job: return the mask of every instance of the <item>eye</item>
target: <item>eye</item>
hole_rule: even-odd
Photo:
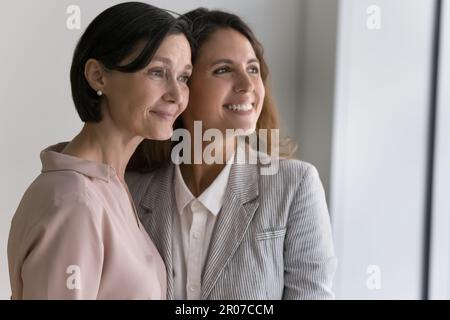
[[[248,72],[254,74],[259,74],[259,67],[255,65],[253,66],[249,66],[248,68]]]
[[[153,68],[155,69],[150,69],[148,72],[149,75],[153,77],[160,78],[164,78],[165,76],[165,70],[161,68]]]
[[[181,81],[183,83],[187,83],[190,77],[190,75],[189,74],[186,74],[182,75],[178,78],[180,82]]]
[[[214,70],[212,74],[219,75],[226,73],[231,72],[231,68],[227,66],[222,66],[224,67],[219,67],[219,68]]]

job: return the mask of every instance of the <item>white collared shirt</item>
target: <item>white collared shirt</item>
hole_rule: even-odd
[[[201,277],[207,256],[211,237],[218,214],[222,207],[231,167],[232,161],[228,161],[220,173],[209,187],[197,198],[194,197],[184,181],[180,169],[176,164],[175,173],[175,195],[178,214],[173,214],[173,225],[174,229],[173,248],[174,298],[179,300],[184,299],[192,300],[201,298]]]

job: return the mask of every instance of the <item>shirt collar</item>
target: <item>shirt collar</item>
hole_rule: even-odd
[[[202,193],[197,199],[200,203],[208,209],[213,215],[217,215],[222,207],[224,199],[232,164],[233,163],[234,155],[233,155],[211,185],[205,190]],[[175,165],[175,193],[177,209],[180,215],[184,212],[184,208],[195,199],[183,179],[179,165]]]
[[[179,165],[175,165],[175,195],[177,208],[179,213],[182,214],[184,210],[184,209],[191,201],[195,199],[191,192],[185,183],[183,178],[181,172]]]
[[[42,164],[42,172],[63,171],[74,171],[91,178],[97,178],[109,182],[114,170],[111,166],[104,164],[83,159],[73,156],[61,153],[63,149],[67,144],[67,142],[63,142],[49,147],[41,151],[40,156]]]

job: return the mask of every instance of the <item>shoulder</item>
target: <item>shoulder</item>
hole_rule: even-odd
[[[292,159],[280,158],[279,160],[280,166],[280,170],[285,174],[291,174],[293,173],[302,175],[306,173],[308,171],[317,171],[317,170],[314,165],[308,162],[301,160],[296,159]]]
[[[56,222],[61,223],[68,220],[73,221],[98,220],[103,211],[99,202],[94,200],[93,191],[93,182],[87,177],[81,174],[71,171],[56,171],[54,172],[46,172],[39,175],[26,191],[23,196],[15,215],[13,221],[20,221],[25,224],[35,224]]]
[[[49,194],[59,197],[67,196],[76,194],[81,198],[86,192],[87,182],[88,178],[74,171],[57,171],[41,173],[36,179],[33,183],[30,188],[33,189],[33,188],[43,190]]]
[[[292,159],[280,158],[274,159],[272,156],[271,163],[273,170],[267,174],[263,174],[262,167],[260,170],[260,174],[262,179],[266,179],[273,180],[278,182],[282,182],[286,185],[293,186],[297,186],[314,183],[320,182],[319,172],[314,165],[308,162],[296,159]]]
[[[103,189],[103,184],[108,184],[105,181],[89,177],[74,171],[69,170],[65,171],[58,171],[42,173],[33,183],[30,187],[33,193],[42,194],[46,194],[48,199],[52,201],[56,205],[64,205],[68,203],[82,203],[89,207],[97,207],[100,203],[96,201],[98,192]]]

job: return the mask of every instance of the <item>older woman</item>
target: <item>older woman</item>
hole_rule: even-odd
[[[13,218],[8,243],[9,270],[13,299],[164,299],[166,295],[166,276],[164,263],[140,222],[124,179],[125,168],[136,147],[144,138],[162,140],[171,138],[174,120],[187,106],[188,92],[187,81],[191,72],[191,51],[186,24],[160,9],[143,3],[133,2],[113,6],[96,17],[83,34],[75,50],[70,74],[73,99],[80,118],[85,123],[80,133],[70,143],[59,143],[41,152],[42,172],[26,191]]]
[[[329,218],[324,192],[317,170],[310,164],[298,160],[279,158],[268,147],[265,161],[279,162],[272,174],[263,173],[262,161],[251,163],[248,156],[240,164],[237,155],[241,149],[236,142],[242,133],[248,134],[263,129],[277,129],[277,114],[268,89],[268,69],[263,57],[262,48],[250,29],[239,17],[225,12],[197,9],[186,14],[187,19],[191,21],[194,40],[197,46],[193,53],[194,70],[189,82],[190,92],[189,104],[178,125],[188,132],[194,142],[189,151],[184,147],[181,164],[179,156],[172,157],[170,143],[155,143],[144,141],[133,159],[134,168],[152,168],[148,173],[129,173],[128,182],[142,221],[165,261],[168,274],[168,299],[333,299],[331,287],[336,265]],[[215,152],[210,152],[209,138],[203,139],[199,152],[195,142],[198,134],[208,137],[207,130],[223,133],[215,138]],[[186,154],[219,157],[224,156],[222,162],[186,160]],[[276,147],[275,134],[257,142],[257,149],[264,143]],[[231,128],[235,134],[227,134]]]

